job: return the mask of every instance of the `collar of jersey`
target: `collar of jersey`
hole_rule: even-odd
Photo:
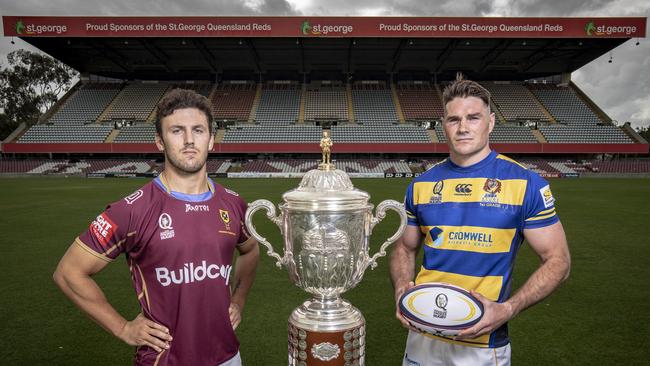
[[[483,168],[489,164],[496,159],[497,155],[496,151],[491,150],[488,156],[482,160],[472,165],[466,167],[462,167],[452,162],[451,158],[447,159],[447,162],[451,170],[462,172],[469,172],[478,170]]]
[[[154,179],[155,183],[163,190],[173,197],[180,200],[191,202],[197,202],[206,201],[212,198],[214,190],[214,184],[210,178],[208,178],[208,184],[210,189],[207,192],[199,194],[190,194],[179,192],[169,190],[164,184],[160,178],[160,175]]]

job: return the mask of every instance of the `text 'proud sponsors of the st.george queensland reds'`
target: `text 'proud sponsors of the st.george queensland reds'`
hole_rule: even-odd
[[[100,24],[86,23],[86,31],[109,31],[114,32],[137,31],[149,31],[153,30],[158,31],[193,32],[200,33],[204,32],[227,31],[271,31],[273,27],[269,24],[253,23],[246,23],[242,24],[238,23],[225,24],[205,23],[192,24],[180,23],[158,23],[136,24],[124,24],[106,23]]]
[[[529,24],[517,25],[501,24],[497,25],[493,24],[455,24],[451,23],[431,24],[411,24],[407,23],[393,24],[386,24],[382,23],[378,25],[380,31],[397,32],[445,32],[449,31],[493,33],[498,31],[501,32],[562,32],[565,28],[559,24]]]

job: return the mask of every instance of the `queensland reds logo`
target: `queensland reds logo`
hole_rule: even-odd
[[[159,228],[164,229],[168,230],[173,229],[171,216],[168,213],[164,213],[160,215],[159,220]]]
[[[488,178],[485,183],[483,188],[487,193],[496,194],[501,192],[501,188],[502,184],[498,179],[492,179]]]

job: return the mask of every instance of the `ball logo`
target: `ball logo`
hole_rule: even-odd
[[[442,293],[437,295],[435,301],[437,306],[442,309],[445,310],[448,303],[448,298],[444,293],[443,295]]]

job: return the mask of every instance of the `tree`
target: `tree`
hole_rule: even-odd
[[[649,126],[643,127],[637,127],[637,131],[645,140],[650,142],[650,124]]]
[[[8,66],[0,70],[0,126],[0,140],[6,138],[20,123],[24,122],[29,125],[36,123],[41,115],[55,104],[61,94],[69,89],[78,73],[73,69],[47,55],[21,49],[7,54]]]

